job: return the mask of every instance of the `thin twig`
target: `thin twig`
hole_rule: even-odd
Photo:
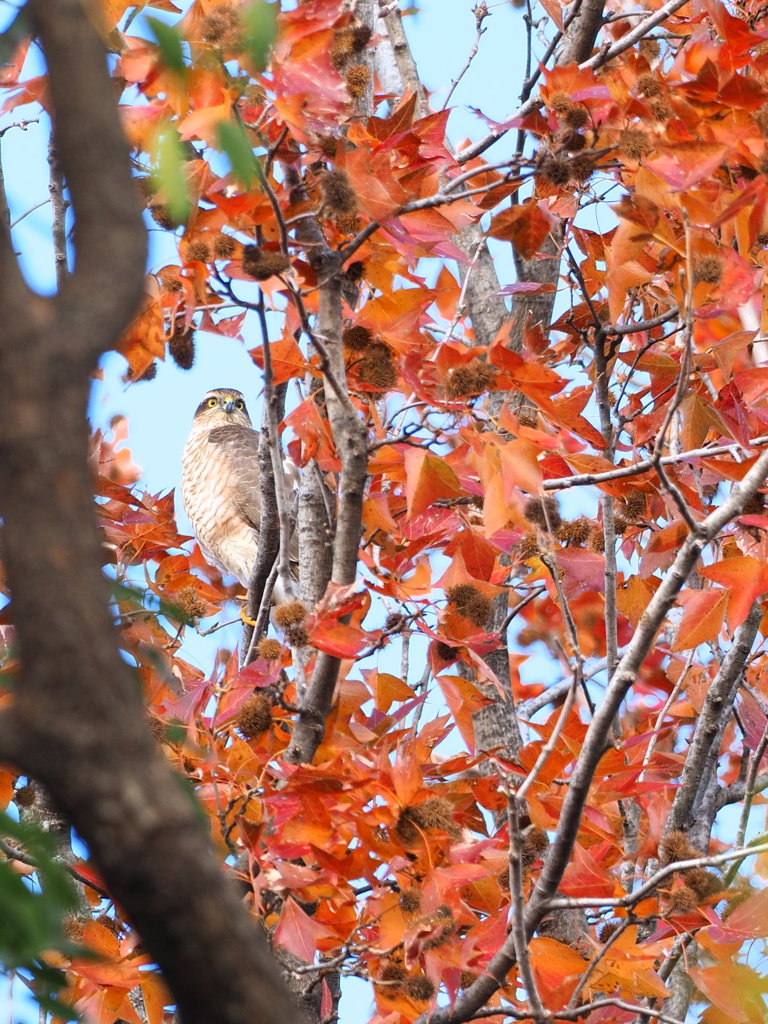
[[[768,852],[768,842],[749,847],[744,847],[722,854],[692,858],[672,863],[661,868],[642,885],[632,892],[619,897],[592,898],[588,897],[556,897],[547,901],[547,909],[570,909],[600,907],[618,907],[629,908],[654,894],[659,884],[677,872],[694,868],[711,867],[752,856]]]
[[[452,82],[449,91],[441,109],[445,110],[448,106],[454,92],[471,65],[478,52],[480,40],[482,36],[487,30],[483,26],[484,21],[489,15],[487,4],[482,0],[478,0],[473,9],[476,25],[476,35],[470,52],[464,65],[456,77]]]

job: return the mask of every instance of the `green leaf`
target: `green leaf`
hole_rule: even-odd
[[[167,124],[156,135],[154,158],[155,166],[153,174],[158,190],[162,193],[162,200],[172,221],[176,224],[184,224],[188,217],[192,206],[187,185],[185,152],[177,130],[174,126]]]
[[[223,121],[217,125],[217,134],[219,146],[229,159],[232,170],[235,175],[246,188],[250,187],[257,174],[256,159],[249,140],[242,125],[238,122]]]
[[[38,888],[20,876],[4,861],[0,862],[0,962],[7,969],[19,970],[31,979],[31,987],[40,1006],[68,1020],[76,1016],[70,1008],[57,1001],[56,994],[65,984],[64,972],[43,963],[41,956],[47,950],[58,949],[70,956],[78,950],[63,936],[62,925],[64,917],[78,908],[74,887],[65,866],[57,859],[55,838],[36,826],[15,820],[4,812],[0,812],[0,833],[15,840],[35,860]]]
[[[266,65],[268,57],[277,33],[277,15],[279,11],[279,4],[269,3],[264,0],[256,0],[245,9],[242,16],[243,32],[243,46],[251,61],[255,71],[262,71]]]
[[[185,77],[187,69],[185,64],[181,37],[174,27],[157,18],[148,17],[147,22],[160,52],[163,61],[167,67],[180,75]]]

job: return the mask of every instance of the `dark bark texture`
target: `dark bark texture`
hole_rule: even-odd
[[[279,970],[216,861],[191,794],[169,768],[146,728],[137,675],[120,655],[108,607],[109,591],[95,519],[86,455],[89,376],[100,354],[111,347],[137,307],[142,285],[146,240],[127,148],[119,123],[103,47],[95,24],[97,12],[78,0],[32,0],[29,6],[48,64],[54,112],[55,143],[75,214],[75,269],[56,296],[46,300],[29,291],[16,264],[5,209],[0,230],[0,372],[5,392],[0,408],[0,507],[13,616],[22,663],[12,708],[0,717],[0,756],[46,786],[57,806],[86,841],[110,891],[137,928],[175,996],[184,1024],[247,1024],[268,1019],[300,1019],[279,978]]]

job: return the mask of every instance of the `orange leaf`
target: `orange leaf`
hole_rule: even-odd
[[[762,889],[753,893],[748,899],[729,914],[726,925],[728,931],[733,931],[739,933],[745,937],[759,938],[768,935],[768,889]]]
[[[414,699],[416,695],[410,687],[406,685],[402,679],[387,673],[377,672],[374,678],[369,677],[365,680],[373,690],[375,697],[375,705],[378,711],[387,712],[394,702]]]
[[[307,963],[313,963],[316,951],[321,941],[333,938],[333,933],[314,918],[307,915],[295,901],[289,898],[284,903],[280,919],[273,938],[276,944],[288,950]]]
[[[684,609],[684,612],[671,647],[673,651],[687,650],[713,639],[718,635],[722,626],[726,608],[728,604],[728,591],[719,589],[709,590],[686,590],[680,594],[679,600]]]
[[[158,973],[143,973],[140,985],[148,1024],[163,1024],[164,1018],[164,1007],[173,1003],[173,998]]]
[[[574,855],[563,877],[560,887],[562,893],[569,896],[610,897],[614,895],[615,883],[612,877],[600,864],[595,854],[598,847],[587,852],[578,843],[574,848]]]
[[[501,240],[511,242],[517,252],[525,259],[531,259],[540,248],[550,231],[553,222],[535,199],[531,198],[519,205],[511,207],[502,211],[494,217],[488,230],[488,234]]]
[[[733,1022],[748,1022],[754,1024],[765,1020],[765,1006],[762,996],[764,984],[753,969],[743,964],[728,963],[707,967],[692,966],[688,973],[696,987]]]
[[[466,495],[453,469],[442,459],[419,449],[410,449],[405,453],[404,460],[407,477],[406,492],[409,519],[431,506],[438,498],[454,498]]]
[[[439,685],[445,699],[465,743],[470,752],[474,752],[474,738],[473,715],[483,707],[491,702],[470,682],[462,677],[450,675],[438,675],[435,680]]]
[[[294,378],[303,376],[307,368],[306,360],[293,335],[271,342],[270,350],[273,378],[273,384],[276,386]],[[264,357],[263,346],[249,350],[250,357],[262,370],[264,366]]]
[[[564,984],[570,983],[571,989],[586,971],[587,963],[579,954],[563,943],[547,937],[535,937],[530,940],[529,951],[532,966],[537,978],[541,993],[553,993],[561,990]]]
[[[638,576],[631,576],[625,585],[617,590],[616,599],[618,610],[629,619],[633,626],[637,627],[639,621],[654,593],[656,588],[653,583],[654,577],[644,579]]]
[[[700,575],[712,580],[730,591],[728,608],[726,617],[729,628],[733,630],[743,622],[752,604],[768,590],[768,565],[751,556],[735,556],[700,570]]]

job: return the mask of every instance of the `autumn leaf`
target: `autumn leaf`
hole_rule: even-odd
[[[404,459],[407,477],[406,491],[408,506],[408,517],[412,518],[432,505],[438,499],[452,499],[466,495],[454,471],[449,467],[443,459],[419,449],[407,449]]]
[[[708,590],[689,590],[681,592],[679,600],[684,609],[683,616],[677,627],[671,648],[673,651],[686,650],[715,639],[721,630],[729,599],[728,590],[710,589]]]
[[[700,574],[725,588],[729,594],[726,618],[729,628],[733,631],[743,622],[754,602],[768,591],[768,564],[751,556],[736,556],[701,569]]]
[[[530,259],[540,249],[553,226],[552,219],[535,199],[529,199],[519,205],[512,206],[502,211],[494,217],[488,230],[488,234],[503,241],[511,242],[517,252],[525,259]]]

